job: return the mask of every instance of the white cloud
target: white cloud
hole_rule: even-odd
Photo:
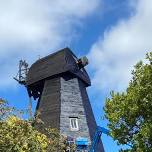
[[[120,90],[124,89],[127,85],[131,77],[131,71],[136,63],[140,60],[144,58],[147,51],[152,51],[152,19],[151,21],[152,15],[152,1],[146,0],[139,0],[134,2],[135,12],[129,19],[123,20],[121,19],[117,25],[113,26],[105,32],[104,37],[99,39],[92,47],[88,55],[90,62],[92,66],[91,68],[94,72],[93,83],[96,88],[101,90],[105,89],[110,90]]]
[[[69,0],[58,0],[54,1],[46,0],[3,0],[5,1],[0,0],[0,67],[1,71],[0,82],[0,89],[3,86],[9,86],[13,83],[12,76],[16,73],[17,67],[17,63],[20,58],[25,58],[31,61],[39,55],[44,55],[51,52],[48,50],[55,50],[60,47],[70,43],[76,33],[74,32],[76,27],[82,24],[84,19],[89,15],[94,12],[95,12],[100,2],[99,0],[75,0],[77,1]]]

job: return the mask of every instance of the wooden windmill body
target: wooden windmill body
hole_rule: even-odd
[[[70,49],[66,48],[55,53],[38,60],[31,66],[27,75],[27,82],[26,82],[29,95],[33,97],[34,99],[38,99],[36,110],[40,112],[40,117],[46,126],[47,127],[57,128],[60,132],[60,133],[64,135],[69,136],[75,139],[82,137],[87,138],[90,144],[92,140],[97,126],[95,120],[89,100],[87,93],[86,88],[91,85],[89,76],[83,66],[78,62],[79,60],[72,52]],[[98,152],[104,152],[103,147],[101,142],[98,148]]]

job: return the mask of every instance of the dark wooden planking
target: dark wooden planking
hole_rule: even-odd
[[[78,78],[71,77],[69,74],[65,74],[64,77],[61,77],[61,106],[60,125],[60,130],[61,134],[64,134],[69,136],[75,139],[79,137],[83,137],[88,138],[89,142],[91,142],[90,140],[90,136],[85,114],[84,110],[83,103],[81,96],[80,89],[78,81]],[[71,131],[70,126],[69,119],[70,117],[74,117],[78,118],[79,130],[80,131]]]
[[[60,78],[58,77],[53,79],[47,80],[45,82],[44,87],[41,98],[40,99],[39,103],[37,107],[37,109],[40,113],[40,119],[44,122],[46,127],[50,126],[51,128],[55,128],[59,129],[60,119],[60,103],[61,105],[60,96]]]
[[[81,70],[79,70],[79,69],[76,62],[77,58],[76,57],[69,48],[65,48],[55,53],[41,59],[37,61],[30,67],[27,77],[27,86],[30,86],[35,83],[42,80],[46,79],[55,75],[57,75],[65,72],[69,72],[75,75],[84,81],[88,87],[91,84],[90,81],[89,77],[87,73],[84,68]]]
[[[86,87],[84,83],[80,80],[79,81],[79,85],[81,90],[81,94],[83,101],[83,106],[85,110],[87,121],[88,126],[91,139],[92,141],[97,127],[97,126],[93,113],[90,102],[88,96],[86,89]],[[97,148],[97,152],[104,152],[104,150],[102,142],[100,142]]]

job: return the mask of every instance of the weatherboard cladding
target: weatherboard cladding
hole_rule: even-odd
[[[87,137],[90,143],[93,138],[94,134],[97,127],[93,114],[92,110],[86,90],[85,85],[83,81],[67,73],[64,76],[51,79],[45,81],[44,87],[40,101],[39,105],[36,109],[40,111],[40,117],[41,119],[44,123],[46,127],[50,126],[52,128],[56,128],[60,130],[61,134],[62,134],[73,137],[73,138],[82,137]],[[70,117],[78,117],[79,131],[71,131],[70,128]],[[98,147],[98,152],[104,152],[102,143],[100,143]]]
[[[68,47],[57,52],[45,57],[41,59],[36,61],[30,68],[27,77],[27,86],[29,86],[37,82],[48,78],[65,72],[69,72],[73,74],[83,80],[86,84],[88,86],[91,84],[90,81],[89,77],[87,73],[83,67],[82,70],[80,70],[76,62],[76,57]]]
[[[83,100],[83,104],[84,110],[85,108],[87,122],[89,130],[91,140],[93,140],[93,139],[97,126],[93,113],[90,102],[88,96],[86,88],[84,83],[80,80],[79,79],[79,84],[82,100],[83,98],[82,102]],[[99,142],[98,147],[97,145],[97,150],[95,151],[100,152],[104,152],[104,150],[102,142]]]
[[[37,109],[40,114],[40,118],[44,123],[46,127],[56,128],[59,129],[60,117],[60,107],[61,103],[60,96],[60,79],[58,76],[57,78],[51,79],[45,81],[44,88],[40,99],[39,102]]]
[[[77,78],[74,78],[67,80],[62,77],[61,76],[60,82],[61,80],[61,106],[60,123],[60,130],[61,134],[64,134],[70,136],[75,139],[79,137],[84,137],[88,138],[89,142],[91,142],[90,137],[89,130],[86,119],[86,113],[83,106],[83,100],[81,96],[79,84]],[[72,117],[77,118],[78,120],[79,130],[77,131],[71,131],[70,126],[70,118]]]

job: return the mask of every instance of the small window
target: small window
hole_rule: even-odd
[[[76,118],[70,118],[70,125],[71,131],[78,131],[79,130],[78,123],[78,118],[74,117]]]

